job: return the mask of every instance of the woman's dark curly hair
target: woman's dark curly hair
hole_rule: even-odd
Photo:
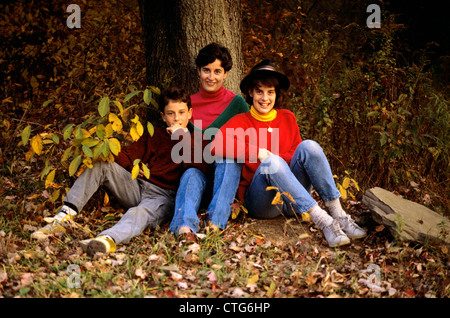
[[[231,69],[233,64],[230,52],[227,48],[217,43],[210,43],[199,51],[195,61],[197,67],[200,68],[212,63],[217,59],[221,61],[221,65],[224,69],[226,73]]]

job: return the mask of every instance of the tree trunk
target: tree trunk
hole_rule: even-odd
[[[227,47],[230,51],[233,61],[233,67],[226,79],[225,87],[240,95],[239,85],[243,71],[241,2],[240,0],[165,0],[161,1],[153,0],[139,0],[140,10],[146,54],[146,75],[147,84],[162,88],[170,84],[181,85],[192,94],[199,90],[198,76],[195,64],[195,58],[201,48],[212,42],[217,42]]]

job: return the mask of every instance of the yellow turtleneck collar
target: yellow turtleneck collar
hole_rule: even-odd
[[[274,109],[273,109],[269,112],[266,114],[262,114],[257,111],[254,107],[253,104],[250,109],[250,113],[252,117],[259,121],[266,122],[271,121],[275,119],[277,115],[277,111]]]

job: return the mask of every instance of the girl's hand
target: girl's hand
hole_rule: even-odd
[[[272,154],[271,152],[264,148],[259,148],[258,153],[258,158],[260,161],[261,162]]]

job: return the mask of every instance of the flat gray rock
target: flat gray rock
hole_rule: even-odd
[[[363,197],[362,201],[371,211],[372,216],[374,220],[388,228],[394,237],[407,241],[415,241],[423,244],[428,242],[443,241],[450,245],[450,223],[449,219],[439,214],[424,206],[398,196],[391,192],[381,188],[376,187],[366,191]]]

